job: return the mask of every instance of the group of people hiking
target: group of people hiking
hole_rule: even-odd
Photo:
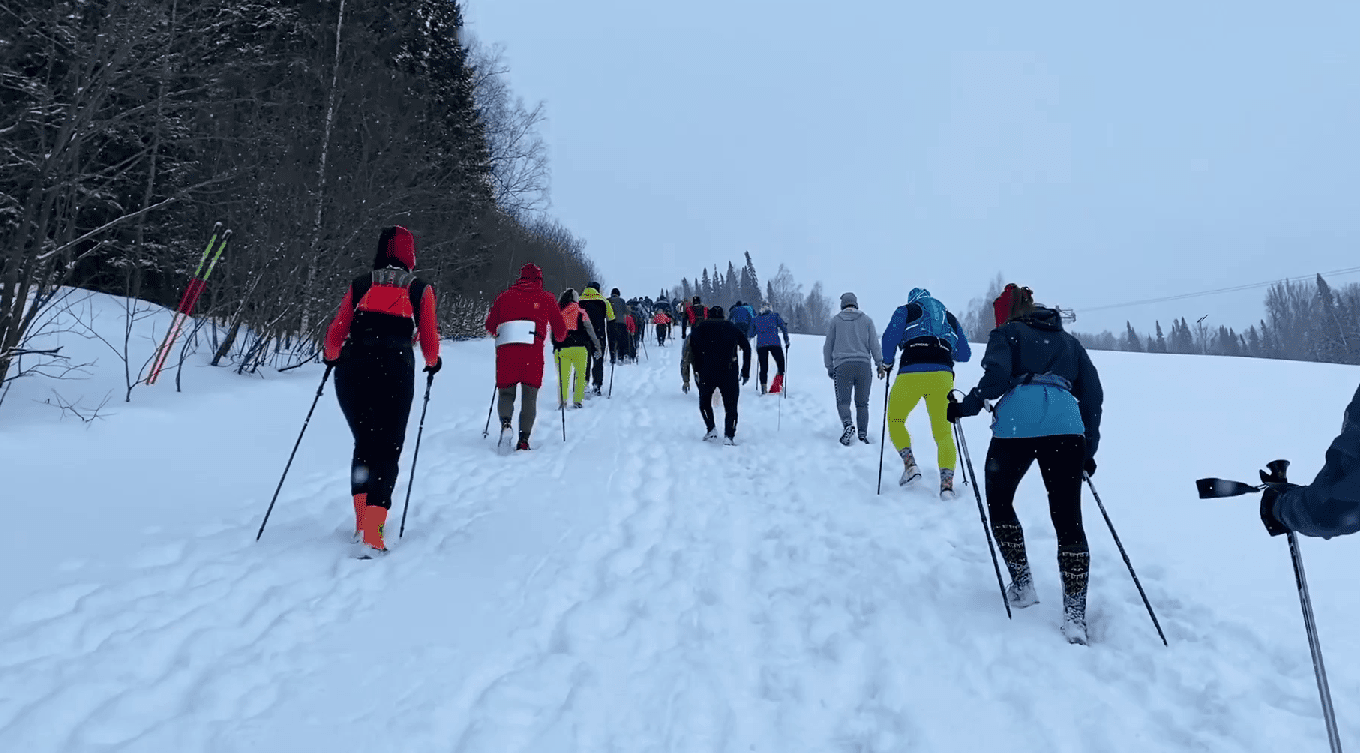
[[[990,528],[1010,576],[1005,598],[1018,609],[1038,602],[1014,498],[1022,478],[1036,461],[1046,489],[1057,540],[1065,619],[1061,630],[1071,643],[1085,643],[1089,553],[1081,512],[1081,483],[1096,472],[1103,398],[1099,374],[1081,343],[1063,329],[1060,311],[1036,303],[1031,289],[1010,284],[993,303],[996,327],[990,332],[978,384],[964,394],[955,389],[953,365],[971,360],[971,348],[957,318],[925,288],[912,289],[881,336],[853,293],[845,293],[827,328],[822,356],[835,390],[842,444],[868,443],[869,395],[875,376],[886,380],[897,367],[884,417],[903,468],[900,484],[909,487],[922,477],[906,422],[911,411],[924,400],[936,447],[940,496],[951,500],[957,455],[952,424],[988,409],[992,414],[992,438],[983,467]],[[751,379],[751,337],[756,338],[760,393],[767,393],[768,358],[777,366],[768,393],[783,392],[789,327],[777,312],[739,302],[728,312],[700,301],[625,301],[616,287],[606,299],[595,281],[555,296],[545,289],[540,268],[525,263],[517,282],[495,299],[485,321],[486,332],[495,338],[497,406],[501,429],[500,449],[528,450],[544,373],[544,345],[550,332],[560,378],[559,408],[580,408],[586,394],[601,395],[606,352],[612,365],[635,358],[643,321],[650,321],[662,345],[678,320],[684,340],[681,361],[682,390],[690,392],[692,374],[708,439],[735,445],[740,388]],[[355,514],[355,538],[367,556],[385,552],[384,531],[414,393],[414,343],[419,342],[429,382],[441,369],[434,288],[415,275],[415,241],[410,231],[398,226],[381,231],[372,271],[352,281],[326,334],[323,353],[328,375],[334,369],[338,402],[354,437],[350,482]],[[1267,482],[1259,514],[1271,536],[1291,531],[1328,538],[1360,531],[1360,393],[1358,389],[1316,481],[1306,486]],[[719,434],[712,400],[720,393],[726,416]],[[521,400],[517,440],[511,423],[517,398]]]

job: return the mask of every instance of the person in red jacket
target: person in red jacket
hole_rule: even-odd
[[[337,399],[355,440],[350,473],[357,535],[364,548],[362,557],[385,552],[384,528],[398,474],[399,462],[414,394],[414,342],[418,337],[425,363],[424,371],[432,375],[441,368],[434,288],[414,275],[414,237],[405,227],[393,226],[381,231],[372,272],[352,280],[325,337],[324,362],[334,368]]]
[[[522,388],[523,402],[520,413],[518,450],[529,450],[529,439],[536,416],[536,404],[538,392],[542,385],[544,372],[544,345],[550,326],[555,342],[562,343],[568,335],[567,327],[556,298],[544,288],[541,269],[532,263],[522,266],[520,280],[497,297],[488,314],[485,324],[486,331],[496,338],[496,382],[501,433],[497,449],[508,453],[512,436],[511,427],[517,385]]]

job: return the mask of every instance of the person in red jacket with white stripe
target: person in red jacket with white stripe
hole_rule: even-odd
[[[355,279],[347,289],[338,312],[327,331],[324,346],[324,363],[334,368],[337,399],[355,440],[350,479],[356,520],[356,537],[363,545],[363,558],[385,552],[384,528],[398,474],[400,457],[414,394],[414,340],[419,339],[426,371],[432,375],[441,368],[434,288],[415,276],[414,236],[404,227],[393,226],[381,231],[372,272]]]
[[[541,269],[532,263],[522,266],[520,279],[496,299],[488,314],[485,324],[486,331],[496,338],[496,386],[498,390],[498,414],[501,424],[501,434],[497,449],[508,453],[511,439],[511,425],[517,386],[522,387],[523,403],[520,413],[518,450],[529,450],[529,439],[536,416],[536,403],[544,372],[544,345],[550,326],[555,342],[563,342],[569,333],[556,298],[544,288]]]

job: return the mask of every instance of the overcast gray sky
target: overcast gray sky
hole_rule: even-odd
[[[1078,331],[1122,328],[1126,318],[1142,330],[1181,315],[1243,328],[1261,316],[1264,290],[1098,312],[1091,307],[1360,266],[1360,2],[1217,1],[908,3],[897,0],[688,0],[464,0],[469,28],[482,42],[505,45],[515,93],[548,104],[553,213],[585,240],[608,285],[641,296],[750,251],[764,279],[785,262],[804,286],[821,279],[831,295],[854,289],[867,312],[884,319],[913,286],[925,286],[958,311],[998,272],[1035,289],[1038,300],[1078,308]]]

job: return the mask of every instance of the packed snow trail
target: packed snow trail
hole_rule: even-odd
[[[5,556],[7,613],[0,625],[0,737],[6,749],[32,751],[954,751],[1326,750],[1326,741],[1286,550],[1260,530],[1253,502],[1199,502],[1190,483],[1197,475],[1247,475],[1268,456],[1292,455],[1301,478],[1319,465],[1336,421],[1313,427],[1267,407],[1282,388],[1307,386],[1316,404],[1343,406],[1359,371],[1349,367],[1095,353],[1110,400],[1096,481],[1172,645],[1162,647],[1094,504],[1086,507],[1092,562],[1089,648],[1063,641],[1056,547],[1037,470],[1016,497],[1042,602],[1006,620],[970,487],[941,503],[924,409],[910,418],[924,474],[920,489],[899,489],[900,462],[888,451],[882,497],[874,495],[880,426],[869,427],[874,444],[843,447],[817,338],[795,337],[787,401],[744,388],[737,448],[703,442],[695,395],[679,392],[678,347],[651,348],[643,364],[617,366],[613,396],[568,413],[564,444],[548,378],[532,451],[503,458],[480,436],[490,390],[491,344],[450,344],[432,394],[406,534],[381,561],[346,558],[351,513],[346,480],[351,440],[328,389],[260,544],[252,538],[322,370],[318,366],[254,382],[198,368],[208,385],[194,398],[157,391],[88,429],[31,422],[0,437],[1,451],[25,467],[14,492],[28,503]],[[1354,541],[1304,542],[1343,742],[1360,745],[1360,684]],[[985,418],[965,423],[974,463],[983,462],[989,436]],[[1157,377],[1173,364],[1186,378],[1174,393]],[[393,517],[400,514],[412,444],[409,440]],[[976,383],[975,365],[959,369],[960,386]],[[882,382],[876,381],[872,416],[880,421]]]

